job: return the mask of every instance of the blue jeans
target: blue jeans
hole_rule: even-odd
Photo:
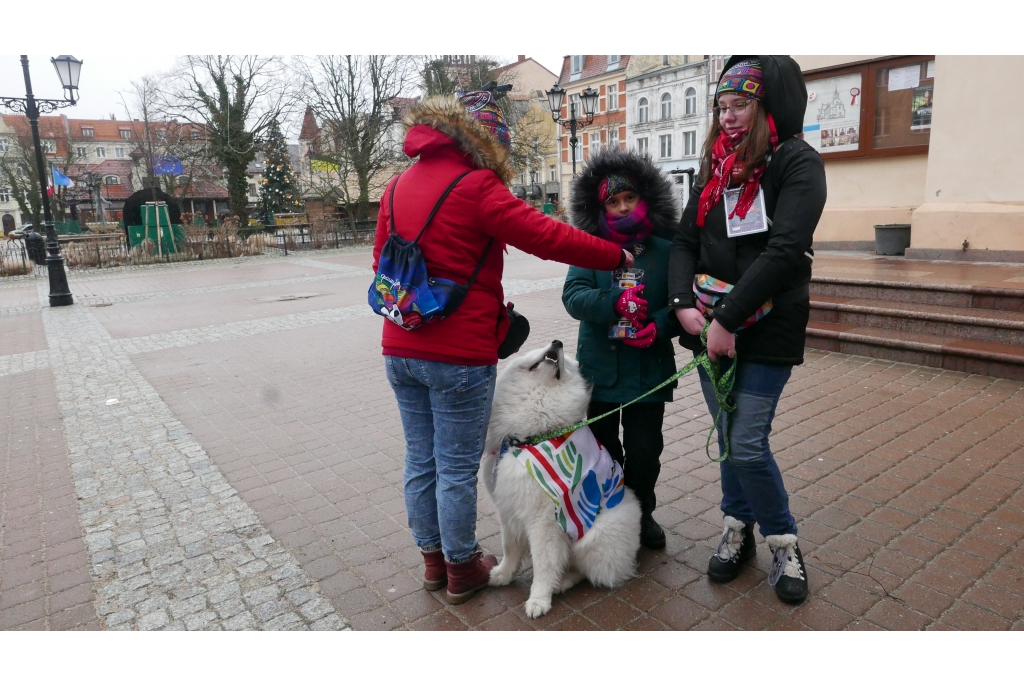
[[[792,367],[739,362],[732,394],[736,405],[735,411],[721,416],[718,428],[720,455],[724,452],[723,430],[729,431],[730,451],[728,459],[720,463],[723,513],[747,524],[758,523],[762,535],[796,534],[797,528],[789,509],[789,501],[779,468],[770,449],[769,440],[771,425],[781,393],[791,374]],[[713,418],[719,407],[710,380],[702,367],[698,367],[703,393]],[[733,360],[723,359],[722,371],[726,371]]]
[[[477,509],[477,474],[483,450],[495,384],[496,366],[467,366],[385,355],[386,373],[397,400],[402,420],[407,450],[404,475],[404,495],[409,525],[416,544],[425,551],[442,549],[448,562],[461,563],[470,560],[477,549],[476,531]]]

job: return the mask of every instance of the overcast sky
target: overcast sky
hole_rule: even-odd
[[[79,86],[81,99],[78,105],[60,111],[70,118],[108,118],[112,113],[119,119],[127,118],[120,92],[124,92],[124,99],[131,107],[130,83],[146,75],[155,75],[168,71],[173,67],[176,57],[172,55],[149,54],[139,51],[130,57],[84,53],[73,55],[83,61]],[[34,93],[39,97],[59,99],[63,97],[59,79],[49,60],[51,55],[29,55],[30,71]],[[7,96],[22,96],[25,90],[19,55],[0,55],[0,94]],[[528,55],[556,74],[562,62],[562,55]],[[501,55],[508,61],[515,61],[516,55]],[[293,138],[297,137],[298,129],[287,132]],[[10,113],[1,108],[0,113]]]

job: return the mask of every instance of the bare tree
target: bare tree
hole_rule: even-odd
[[[313,58],[297,58],[293,64],[301,89],[301,97],[320,122],[321,131],[313,149],[319,170],[311,173],[311,189],[323,197],[343,203],[351,220],[366,219],[371,195],[377,195],[390,176],[387,172],[408,163],[394,145],[394,130],[400,123],[392,101],[403,94],[412,85],[415,72],[415,58],[402,55],[324,55]]]
[[[133,139],[138,141],[138,147],[132,156],[136,161],[137,184],[143,187],[156,187],[181,200],[181,193],[189,187],[197,176],[207,175],[214,162],[209,153],[202,126],[197,124],[180,123],[166,111],[166,103],[157,85],[159,79],[151,76],[145,76],[137,81],[132,81],[127,93],[120,93],[124,109],[131,126]],[[167,160],[176,159],[182,164],[182,174],[157,174],[156,160]]]
[[[244,227],[248,221],[248,186],[247,165],[256,158],[258,142],[276,117],[285,118],[291,107],[292,93],[283,64],[278,57],[203,55],[182,58],[171,77],[169,86],[161,92],[162,108],[166,113],[198,127],[190,132],[190,139],[198,130],[211,158],[226,170],[230,209]]]
[[[22,217],[27,217],[38,231],[43,223],[43,213],[36,156],[30,125],[27,118],[20,117],[12,125],[15,140],[8,142],[6,151],[0,154],[0,183],[8,187],[20,210]],[[67,173],[69,166],[76,163],[77,157],[66,130],[55,118],[43,117],[40,121],[41,142],[44,147],[44,160],[48,163],[44,173],[50,177],[50,164]],[[68,208],[63,187],[56,187],[50,203],[55,217],[62,221]],[[51,158],[49,154],[57,155]]]

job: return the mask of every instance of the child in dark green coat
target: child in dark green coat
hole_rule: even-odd
[[[634,151],[604,150],[593,156],[571,185],[569,209],[571,224],[633,252],[635,267],[608,272],[570,267],[561,296],[568,313],[580,322],[577,356],[583,374],[594,386],[587,417],[614,412],[590,426],[596,438],[623,467],[625,484],[633,490],[642,505],[641,544],[654,550],[665,546],[665,533],[653,517],[656,501],[654,489],[660,470],[660,455],[663,449],[662,426],[666,402],[672,401],[676,382],[617,412],[618,405],[631,401],[661,383],[676,371],[672,338],[682,331],[668,304],[667,277],[671,240],[679,215],[679,197],[672,183],[655,167],[650,158]]]

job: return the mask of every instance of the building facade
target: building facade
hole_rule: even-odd
[[[228,195],[221,170],[204,155],[205,144],[200,126],[172,122],[150,122],[148,126],[137,120],[97,119],[69,119],[63,115],[39,117],[41,142],[48,167],[55,167],[75,182],[74,188],[56,188],[51,206],[57,220],[76,219],[83,223],[100,220],[115,221],[120,219],[124,202],[130,195],[146,186],[150,176],[149,156],[172,156],[182,161],[182,173],[161,178],[160,186],[181,200],[182,211],[203,215],[209,221],[228,213]],[[0,136],[0,167],[18,166],[20,157],[34,154],[27,119],[21,115],[3,115]],[[0,217],[9,215],[17,225],[31,221],[20,210],[9,183],[0,174]],[[13,222],[4,218],[4,226]]]
[[[1023,56],[872,56],[795,56],[807,81],[809,103],[804,122],[804,138],[819,150],[825,162],[828,191],[827,205],[815,234],[815,246],[822,248],[874,249],[874,224],[911,224],[911,245],[907,257],[1024,262],[1024,144],[1019,136],[1007,135],[1001,127],[990,125],[994,102],[1004,113],[1017,111],[1016,104],[1024,105],[1024,94],[1004,87],[1003,76],[1024,65]]]
[[[649,155],[657,166],[676,180],[684,203],[688,196],[689,184],[699,170],[701,149],[707,133],[709,119],[708,84],[710,80],[710,62],[707,55],[632,55],[626,73],[626,143],[629,148]]]
[[[567,91],[560,115],[560,119],[569,119],[570,107],[575,107],[577,119],[585,119],[581,102],[581,93],[589,87],[598,92],[599,98],[593,122],[577,133],[578,142],[574,149],[569,143],[570,132],[562,126],[559,131],[558,147],[559,151],[558,166],[560,206],[563,210],[573,175],[573,159],[578,167],[593,153],[606,146],[626,149],[626,111],[627,94],[626,73],[631,59],[631,55],[571,55],[564,58],[557,85]]]

